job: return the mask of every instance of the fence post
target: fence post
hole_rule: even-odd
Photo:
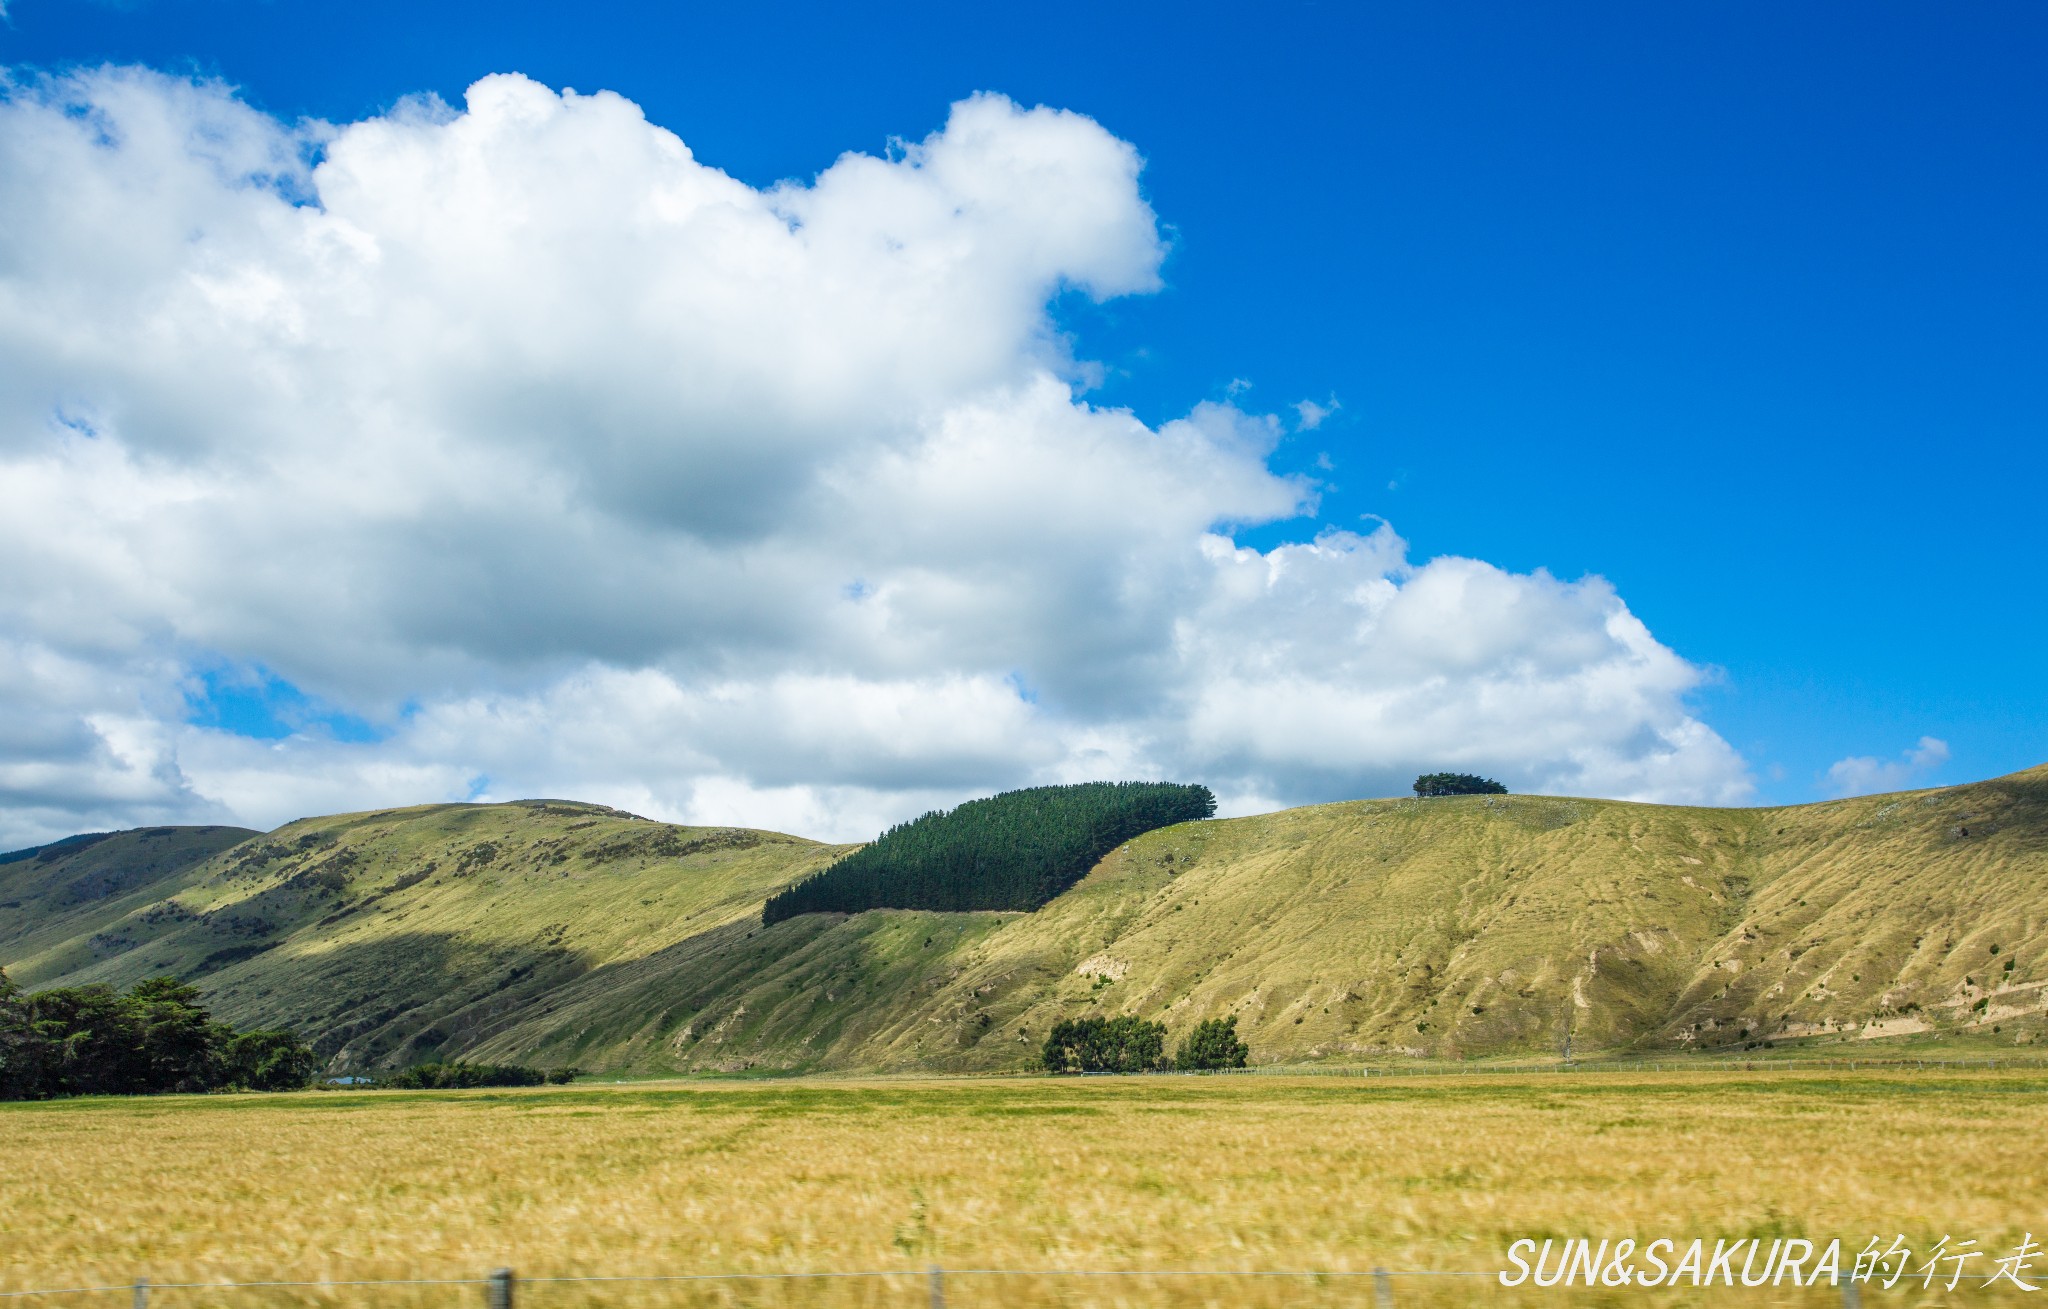
[[[1856,1282],[1852,1279],[1845,1279],[1842,1284],[1842,1292],[1844,1309],[1860,1309],[1860,1290]]]
[[[491,1272],[486,1282],[486,1309],[514,1309],[514,1274],[510,1268],[499,1268]]]
[[[1375,1301],[1378,1309],[1392,1309],[1394,1301],[1391,1278],[1387,1270],[1383,1268],[1375,1268],[1373,1275],[1375,1288]]]
[[[935,1265],[928,1268],[929,1309],[944,1309],[945,1303],[942,1269]]]
[[[138,1278],[134,1283],[132,1304],[134,1309],[147,1309],[149,1296],[149,1281],[145,1278]]]

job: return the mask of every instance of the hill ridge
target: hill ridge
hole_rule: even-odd
[[[174,972],[192,978],[229,1022],[299,1026],[340,1071],[456,1056],[639,1070],[1007,1069],[1025,1066],[1052,1021],[1091,1012],[1141,1014],[1179,1028],[1234,1013],[1260,1061],[1551,1054],[1603,1050],[1746,1050],[1766,1040],[1847,1044],[1887,1038],[2008,1044],[2041,1040],[2048,967],[2048,765],[1981,782],[1794,806],[1732,810],[1530,795],[1355,800],[1159,829],[1115,849],[1074,886],[1035,912],[811,914],[761,928],[762,902],[850,849],[757,829],[680,827],[573,800],[424,805],[307,819],[243,838],[111,896],[59,907],[49,897],[132,833],[52,861],[0,864],[0,900],[18,903],[0,934],[0,964],[31,988]]]

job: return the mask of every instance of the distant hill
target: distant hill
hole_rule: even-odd
[[[22,906],[0,917],[0,963],[31,988],[172,972],[195,980],[229,1022],[295,1025],[342,1069],[402,1065],[431,1055],[633,1070],[1005,1069],[1027,1067],[1051,1022],[1091,1012],[1143,1014],[1179,1034],[1202,1018],[1234,1013],[1258,1061],[1556,1055],[1569,1035],[1574,1051],[1748,1050],[1762,1043],[1932,1039],[1997,1048],[2043,1041],[2048,942],[2048,767],[1968,786],[1776,809],[1702,809],[1528,796],[1469,796],[1353,802],[1167,827],[1129,841],[1037,912],[803,914],[762,928],[763,901],[849,851],[769,832],[675,827],[571,802],[431,806],[300,822],[102,899],[65,903],[57,862],[0,864],[0,896]]]
[[[0,959],[16,982],[30,989],[104,981],[123,986],[164,973],[198,983],[219,1017],[234,1024],[295,1027],[339,1067],[397,1066],[461,1052],[510,1013],[545,1015],[555,990],[583,974],[758,914],[764,897],[846,850],[772,833],[675,827],[600,806],[561,801],[528,801],[501,805],[438,805],[302,820],[267,834],[251,833],[201,864],[159,883],[161,893],[102,902],[96,914],[67,914],[53,930],[23,931],[19,944],[0,938]],[[0,866],[0,878],[29,879],[15,864]],[[92,847],[96,851],[144,834],[125,833]]]
[[[75,836],[40,846],[0,854],[0,961],[23,958],[119,919],[132,910],[174,895],[207,860],[259,833],[245,828],[225,826],[171,826]]]

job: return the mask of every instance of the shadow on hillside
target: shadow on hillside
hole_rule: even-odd
[[[496,1042],[484,1042],[480,1058],[521,1060],[526,1051],[543,1063],[587,1063],[736,1071],[770,1066],[782,1072],[830,1066],[861,1046],[869,1056],[911,1028],[942,1044],[971,1045],[987,1033],[987,1026],[966,1021],[931,1029],[921,1000],[957,969],[957,949],[1013,915],[894,910],[885,914],[804,914],[765,928],[751,915],[641,957],[596,967],[550,995],[540,1013],[505,1024]]]
[[[621,1048],[671,1044],[670,1058],[687,1063],[689,1048],[723,1022],[727,1030],[743,1019],[752,1028],[765,1016],[759,995],[765,987],[776,992],[771,1005],[801,1000],[803,989],[789,979],[804,972],[811,955],[847,915],[805,915],[765,929],[753,915],[703,931],[649,954],[596,967],[566,983],[535,1008],[479,1031],[479,1045],[516,1027],[522,1043],[539,1043],[549,1062],[577,1062],[586,1050],[599,1059]],[[491,1049],[488,1057],[512,1057],[502,1049]]]
[[[36,937],[48,942],[65,934],[87,935],[117,921],[149,893],[255,835],[247,829],[215,825],[199,827],[154,827],[69,839],[0,863],[0,948]]]
[[[638,958],[597,965],[590,954],[556,944],[557,934],[545,930],[523,946],[482,945],[441,932],[400,932],[371,941],[345,942],[309,955],[294,954],[288,940],[202,979],[216,1014],[240,1027],[289,1027],[311,1042],[333,1073],[395,1068],[446,1057],[517,1061],[538,1042],[543,1063],[571,1062],[572,1047],[602,1051],[646,1034],[665,1034],[699,1013],[745,1011],[745,996],[763,985],[801,970],[809,952],[845,915],[807,915],[767,930],[751,914]]]
[[[2038,816],[2048,816],[2048,770],[2038,769],[1983,784],[2005,791],[2018,804],[2035,810]]]
[[[294,955],[289,940],[255,958],[206,978],[203,984],[218,1015],[238,1026],[287,1027],[306,1038],[335,1072],[397,1067],[458,1054],[495,1028],[548,1004],[550,994],[593,968],[590,957],[540,938],[523,946],[482,946],[444,932],[400,932],[373,941],[346,943],[309,955]]]

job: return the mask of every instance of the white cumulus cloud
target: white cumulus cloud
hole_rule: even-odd
[[[1062,293],[1104,298],[1156,291],[1165,248],[1132,148],[1083,116],[981,95],[955,105],[940,130],[883,158],[850,152],[811,180],[758,189],[724,175],[618,95],[557,93],[517,75],[484,78],[458,109],[425,99],[355,124],[280,123],[217,85],[120,68],[5,83],[0,139],[0,846],[116,823],[233,818],[261,825],[324,810],[450,798],[553,794],[605,800],[657,815],[856,838],[935,803],[1032,781],[1158,775],[1210,782],[1234,809],[1396,790],[1423,768],[1471,766],[1525,788],[1711,802],[1747,794],[1744,762],[1685,705],[1702,673],[1655,640],[1605,582],[1510,573],[1472,559],[1414,560],[1390,528],[1252,551],[1237,528],[1314,515],[1317,488],[1269,467],[1283,423],[1230,400],[1155,426],[1088,400],[1089,367],[1049,315]],[[269,741],[195,723],[205,670],[260,670],[375,728],[365,735],[306,728]]]
[[[1849,756],[1830,765],[1825,777],[1826,788],[1836,797],[1871,794],[1906,789],[1948,760],[1951,750],[1945,741],[1924,735],[1914,747],[1902,752],[1896,759],[1886,760],[1871,756]]]

